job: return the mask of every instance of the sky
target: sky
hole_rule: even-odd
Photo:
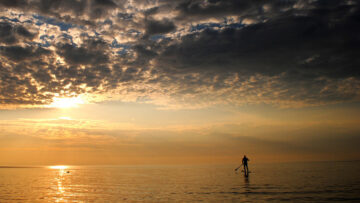
[[[360,160],[360,7],[358,1],[350,0],[1,0],[0,5],[0,165],[29,165],[166,164],[225,163],[238,164],[246,153],[251,163],[274,162],[352,160]]]

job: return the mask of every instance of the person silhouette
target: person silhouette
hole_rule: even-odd
[[[244,168],[244,172],[246,176],[248,175],[249,171],[248,166],[248,162],[249,160],[246,156],[245,154],[242,160],[242,164]]]

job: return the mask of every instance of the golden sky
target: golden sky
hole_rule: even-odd
[[[305,161],[315,160],[347,160],[356,159],[359,155],[358,147],[359,117],[360,113],[356,105],[350,106],[335,105],[327,107],[316,107],[297,109],[280,109],[258,105],[252,106],[234,107],[224,106],[193,110],[165,110],[150,104],[111,102],[98,104],[83,104],[75,108],[57,108],[6,110],[1,110],[0,133],[0,159],[3,164],[11,165],[26,164],[36,165],[77,164],[173,164],[196,163],[237,163],[244,154],[248,155],[253,162]]]

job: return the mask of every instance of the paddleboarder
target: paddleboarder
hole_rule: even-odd
[[[242,164],[244,167],[244,171],[245,175],[248,175],[249,170],[248,167],[248,162],[249,160],[246,156],[245,154],[242,160]]]

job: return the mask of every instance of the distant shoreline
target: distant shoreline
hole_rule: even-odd
[[[168,166],[168,167],[172,166],[176,167],[181,166],[200,166],[211,165],[216,166],[216,165],[220,166],[227,165],[235,165],[238,163],[219,163],[215,164],[125,164],[113,165],[115,164],[105,165],[66,165],[72,168],[77,167],[139,167],[143,166],[148,167]],[[261,162],[253,163],[250,165],[265,164],[291,164],[320,163],[334,163],[355,162],[360,162],[360,160],[324,160],[320,161],[318,160],[316,161],[296,161],[276,162]],[[47,168],[52,165],[34,165],[22,166],[0,165],[0,169],[3,168]]]
[[[0,166],[0,168],[41,168],[43,167],[37,166]]]

